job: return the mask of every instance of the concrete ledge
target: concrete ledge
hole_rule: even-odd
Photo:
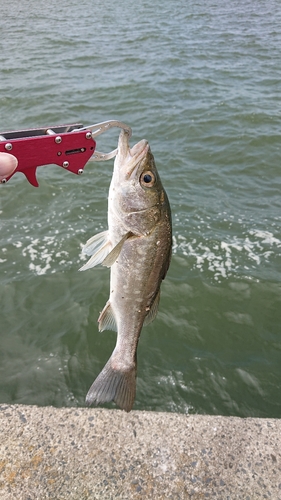
[[[231,417],[191,416],[176,414],[132,411],[128,414],[118,410],[39,407],[18,405],[12,406],[0,405],[1,442],[0,447],[0,500],[12,499],[23,500],[52,499],[56,500],[117,499],[198,499],[213,498],[227,500],[281,499],[281,420],[267,419],[243,419]]]

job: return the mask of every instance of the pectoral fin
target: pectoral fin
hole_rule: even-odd
[[[107,230],[96,235],[89,239],[86,243],[82,250],[86,255],[93,255],[88,262],[79,269],[79,271],[83,271],[96,266],[97,265],[102,263],[106,257],[110,252],[112,248],[112,245],[109,239],[109,231]]]
[[[143,326],[146,326],[152,322],[155,318],[157,314],[158,310],[159,303],[160,299],[160,288],[156,296],[144,321]]]
[[[132,232],[129,232],[125,234],[119,242],[110,252],[103,261],[102,264],[104,266],[111,267],[114,263],[118,257],[120,253],[124,243],[127,239],[133,236],[134,236]]]

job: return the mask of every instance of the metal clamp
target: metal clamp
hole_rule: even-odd
[[[132,130],[128,125],[116,120],[110,120],[85,127],[81,124],[77,123],[72,125],[61,125],[53,127],[48,127],[14,131],[0,132],[0,152],[10,153],[15,157],[18,163],[17,167],[6,179],[2,179],[2,183],[6,182],[17,172],[22,172],[33,186],[38,186],[38,182],[36,178],[36,171],[37,167],[52,164],[56,164],[71,172],[80,175],[88,161],[103,161],[108,160],[117,155],[118,148],[108,153],[103,153],[95,151],[96,143],[95,138],[111,128],[116,127],[124,129],[130,138],[132,134]]]
[[[90,130],[92,134],[93,139],[111,128],[116,127],[125,130],[129,137],[130,138],[132,134],[132,128],[120,121],[114,120],[109,120],[96,124],[81,128],[78,130]],[[108,153],[103,153],[96,151],[94,153],[88,161],[105,161],[110,159],[116,156],[118,149],[116,149]]]

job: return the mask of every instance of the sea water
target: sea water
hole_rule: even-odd
[[[162,1],[51,1],[3,0],[1,4],[0,35],[0,131],[80,122],[87,125],[111,119],[122,120],[133,128],[131,145],[145,137],[149,142],[170,201],[173,217],[173,252],[170,270],[162,285],[159,312],[155,321],[142,331],[138,351],[138,376],[135,409],[246,416],[281,417],[281,205],[280,198],[281,176],[280,152],[281,144],[281,5],[277,0],[211,1]],[[99,267],[80,274],[78,270],[85,261],[81,253],[82,244],[94,234],[107,228],[107,197],[113,164],[112,160],[104,163],[88,163],[83,176],[76,176],[56,166],[40,167],[37,171],[40,188],[33,188],[21,174],[16,174],[0,191],[0,305],[0,402],[63,406],[83,406],[87,390],[111,354],[117,335],[113,332],[98,333],[97,318],[109,296],[109,270]],[[119,132],[113,130],[97,138],[97,150],[108,151],[116,147]]]

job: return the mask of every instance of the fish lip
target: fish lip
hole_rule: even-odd
[[[148,142],[145,138],[137,143],[129,150],[130,154],[132,157],[136,157],[141,154],[142,154],[143,150],[148,146]],[[140,147],[143,143],[143,147],[140,149]],[[136,149],[136,153],[135,151]]]
[[[114,169],[119,172],[119,174],[123,180],[129,180],[135,170],[140,164],[146,156],[150,148],[148,141],[145,139],[143,139],[137,143],[131,148],[129,146],[129,137],[127,133],[123,130],[121,130],[118,143],[118,152],[115,161],[114,165]]]
[[[133,164],[130,169],[126,171],[126,177],[127,179],[131,177],[134,172],[139,166],[140,161],[144,159],[146,156],[150,148],[149,144],[147,140],[143,139],[142,141],[133,146],[133,148],[129,150],[129,153],[131,157],[130,163],[133,162]],[[144,143],[144,145],[139,152],[138,148],[141,144],[142,143]],[[134,148],[137,149],[136,153],[133,152]]]

